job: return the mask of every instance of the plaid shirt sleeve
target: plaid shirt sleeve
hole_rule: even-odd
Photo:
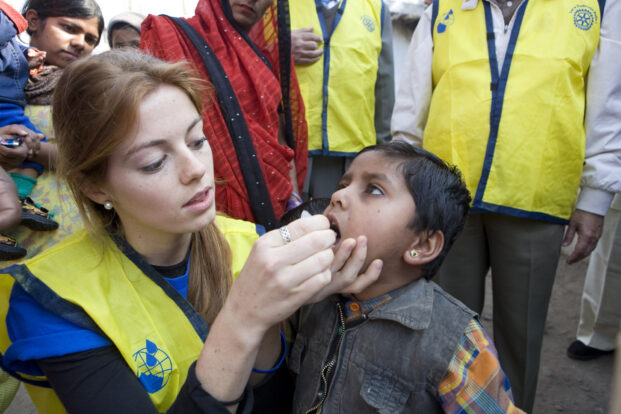
[[[501,368],[497,355],[497,351],[478,321],[472,319],[466,329],[451,360],[446,375],[437,388],[444,413],[523,413],[514,405],[511,388],[507,378]]]

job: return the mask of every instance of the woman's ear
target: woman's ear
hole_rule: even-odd
[[[438,230],[439,231],[419,231],[415,239],[407,250],[403,254],[403,259],[408,265],[421,266],[432,261],[441,253],[444,246],[444,236],[442,232]]]
[[[87,197],[95,203],[103,205],[107,201],[112,201],[112,199],[106,190],[101,186],[94,183],[90,180],[82,176],[79,177],[80,187],[80,191]]]
[[[28,25],[28,32],[30,33],[34,33],[41,29],[42,23],[43,25],[43,20],[41,19],[40,18],[37,11],[32,9],[30,9],[26,12],[25,17],[26,21],[27,19]]]

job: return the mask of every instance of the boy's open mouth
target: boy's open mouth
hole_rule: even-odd
[[[336,239],[334,245],[335,246],[337,246],[339,244],[341,237],[340,229],[339,228],[338,224],[334,218],[332,217],[330,217],[330,229],[334,231],[336,234]]]

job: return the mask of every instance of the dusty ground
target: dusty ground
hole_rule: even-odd
[[[534,412],[538,414],[558,413],[567,414],[594,414],[607,412],[613,363],[613,356],[609,355],[594,361],[586,362],[575,361],[567,358],[565,352],[567,347],[574,339],[579,311],[580,299],[586,268],[585,262],[570,266],[565,265],[563,257],[559,266],[550,307],[542,353],[542,361]],[[5,413],[12,414],[35,414],[36,412],[23,388]],[[483,318],[483,323],[491,334],[489,303],[492,304],[489,296]]]

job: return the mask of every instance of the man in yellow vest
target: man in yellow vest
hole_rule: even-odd
[[[290,2],[292,37],[292,52],[299,82],[304,101],[308,126],[309,164],[304,193],[311,198],[328,197],[336,190],[338,181],[348,166],[348,161],[363,148],[390,139],[390,119],[394,102],[394,80],[391,21],[388,6],[381,0],[298,0]]]
[[[570,264],[587,256],[600,239],[602,221],[615,192],[621,191],[621,134],[618,116],[621,111],[621,2],[599,0],[436,0],[425,12],[414,34],[398,91],[391,124],[394,138],[403,139],[427,149],[460,168],[473,198],[472,208],[463,233],[453,247],[437,278],[442,286],[477,312],[482,312],[486,274],[491,267],[494,293],[494,338],[502,365],[511,383],[517,405],[529,413],[533,406],[547,309],[562,244],[569,245],[577,233],[578,240],[567,260]]]

